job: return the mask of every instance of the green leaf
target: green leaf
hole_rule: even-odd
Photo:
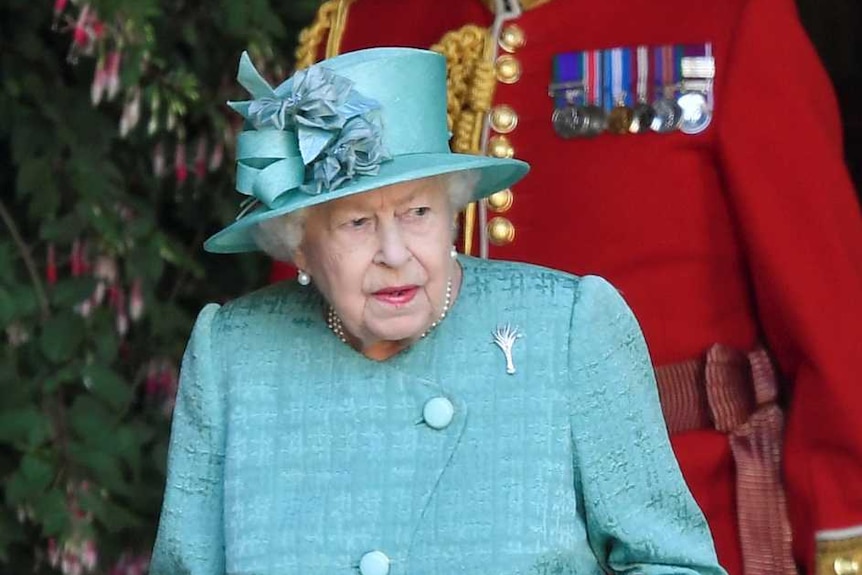
[[[118,410],[123,408],[130,400],[132,396],[132,388],[122,377],[105,365],[99,364],[93,364],[84,369],[84,377],[86,382],[94,395],[100,398],[113,408]]]
[[[70,523],[70,512],[67,506],[66,496],[60,488],[54,488],[47,492],[42,494],[39,498],[31,503],[34,512],[40,521],[42,526],[42,532],[44,536],[49,537],[61,535]]]
[[[100,402],[90,396],[79,396],[68,411],[67,416],[69,427],[75,439],[80,441],[81,445],[91,445],[100,450],[109,445],[116,430],[115,419],[111,412]]]
[[[47,359],[55,364],[70,360],[77,352],[84,338],[86,328],[83,319],[71,311],[66,311],[51,317],[43,326],[40,338],[40,349]]]
[[[6,288],[0,287],[0,328],[4,328],[8,326],[15,314],[16,310],[14,303],[14,299],[11,293]]]
[[[15,279],[14,275],[17,261],[19,260],[19,256],[11,241],[4,241],[0,240],[0,285],[8,285]]]
[[[28,213],[35,219],[43,219],[47,216],[53,215],[59,208],[60,198],[51,164],[47,157],[33,157],[25,160],[20,164],[17,179],[17,192],[19,197],[29,199]]]
[[[126,261],[127,271],[128,277],[139,278],[145,278],[153,280],[157,280],[163,272],[164,264],[157,245],[149,242],[144,243],[140,243],[130,252]]]
[[[0,443],[14,445],[22,448],[33,447],[43,444],[50,436],[51,428],[49,418],[31,406],[12,410],[5,410],[0,413]]]
[[[86,222],[79,212],[75,211],[67,214],[57,219],[45,220],[42,223],[40,229],[40,236],[44,241],[53,242],[60,244],[70,244],[75,238],[80,237],[83,233],[85,228]]]
[[[200,262],[187,253],[187,251],[164,236],[158,236],[155,242],[159,247],[159,255],[166,261],[179,267],[189,270],[195,278],[200,279],[204,277],[204,268]]]
[[[140,475],[141,461],[141,448],[142,438],[136,436],[134,432],[128,427],[120,427],[114,435],[114,444],[117,452],[123,459],[130,469],[132,473],[136,477]]]
[[[92,295],[95,289],[97,283],[96,279],[91,276],[85,277],[70,278],[59,281],[51,290],[50,295],[53,304],[59,307],[72,307],[86,299]]]
[[[0,509],[0,564],[9,561],[8,548],[13,544],[25,541],[25,534],[12,511],[7,509]]]
[[[32,453],[24,454],[19,467],[6,482],[6,496],[9,503],[16,506],[30,504],[38,500],[51,483],[54,477],[55,471],[52,465],[47,461]]]
[[[39,311],[39,303],[36,295],[33,289],[29,285],[19,284],[13,287],[10,287],[9,292],[14,310],[10,320],[14,320],[31,316]]]
[[[95,360],[108,364],[114,361],[118,353],[121,342],[111,324],[110,329],[102,329],[94,333],[95,355]]]
[[[83,366],[81,362],[75,362],[64,366],[43,381],[43,391],[48,394],[54,393],[58,389],[65,384],[81,381],[82,377]]]
[[[99,523],[103,525],[109,532],[114,534],[124,530],[141,526],[143,522],[141,518],[130,510],[106,497],[90,492],[81,496],[80,502],[82,510],[91,512]]]
[[[118,494],[128,494],[128,487],[122,472],[120,458],[101,451],[95,450],[91,447],[72,441],[69,445],[69,454],[77,464],[89,471],[94,482]]]
[[[28,483],[31,489],[41,492],[49,486],[55,474],[53,466],[46,460],[32,453],[24,456],[21,463],[20,470],[21,475]]]

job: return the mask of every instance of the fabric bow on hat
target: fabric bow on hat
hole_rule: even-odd
[[[274,90],[262,77],[252,64],[248,54],[244,52],[241,57],[237,80],[255,98],[249,101],[228,102],[229,106],[242,115],[253,128],[239,134],[237,151],[237,191],[253,197],[270,207],[285,192],[296,189],[309,194],[317,194],[332,190],[361,175],[377,175],[380,163],[391,158],[382,145],[382,131],[376,112],[381,106],[374,100],[363,96],[353,88],[353,82],[319,65],[298,72]]]

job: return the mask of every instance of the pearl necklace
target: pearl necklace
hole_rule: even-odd
[[[348,341],[346,337],[342,321],[332,306],[328,306],[326,322],[329,329],[344,343],[349,345]],[[428,334],[440,324],[446,316],[450,308],[452,292],[452,279],[450,277],[447,283],[444,304],[440,315],[419,337],[419,339],[425,338]]]

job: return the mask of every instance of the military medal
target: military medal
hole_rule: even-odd
[[[582,108],[587,119],[584,136],[596,136],[604,132],[607,128],[607,111],[602,107],[603,81],[603,54],[601,50],[591,50],[583,52],[584,70],[584,80],[586,92],[586,105]]]
[[[711,43],[696,45],[638,46],[634,48],[617,48],[555,54],[553,61],[553,76],[548,93],[554,100],[554,111],[550,120],[555,133],[565,139],[597,135],[607,132],[615,134],[670,133],[678,130],[688,134],[698,134],[708,127],[712,119],[715,66]]]
[[[577,105],[573,102],[564,106],[556,108],[552,115],[552,122],[555,132],[561,137],[567,139],[579,136],[584,134],[587,120],[581,107]]]
[[[649,48],[646,46],[638,46],[636,50],[636,66],[635,71],[636,79],[633,83],[635,87],[637,99],[637,103],[634,107],[632,120],[628,130],[634,134],[643,133],[647,133],[650,129],[656,113],[648,102],[649,95],[649,73],[650,69],[649,62]]]
[[[685,47],[680,59],[681,87],[681,93],[677,100],[678,104],[682,111],[681,131],[687,134],[697,134],[706,129],[711,122],[712,114],[712,85],[715,74],[715,67],[711,44]]]
[[[680,130],[687,134],[696,134],[701,132],[707,128],[711,121],[711,112],[707,101],[706,94],[700,91],[689,91],[684,93],[678,98],[677,102],[682,114],[682,118],[680,126]]]
[[[571,52],[555,55],[553,62],[553,83],[549,86],[548,95],[554,99],[555,107],[552,117],[552,125],[557,135],[565,139],[586,135],[587,118],[583,108],[585,101],[585,77],[584,62],[581,52]]]
[[[604,57],[605,99],[605,106],[608,111],[607,128],[610,133],[617,134],[626,134],[630,132],[632,123],[634,119],[634,112],[631,106],[632,100],[631,77],[632,56],[630,48],[614,48],[605,52]]]
[[[660,133],[667,133],[675,131],[680,127],[682,120],[682,110],[677,102],[676,95],[678,81],[675,77],[676,70],[673,55],[674,47],[667,45],[654,48],[654,58],[656,91],[659,96],[653,104],[653,108],[655,115],[650,127],[654,131]]]
[[[654,131],[658,133],[667,133],[675,131],[680,127],[682,120],[682,110],[674,97],[662,97],[654,102],[652,106],[654,115],[650,127]]]

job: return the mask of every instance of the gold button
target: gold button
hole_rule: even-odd
[[[526,42],[525,34],[522,28],[515,24],[511,24],[502,30],[498,42],[500,47],[507,52],[511,53],[524,46]]]
[[[489,146],[489,155],[498,158],[514,158],[514,149],[507,137],[502,135],[495,135],[490,138],[488,146]]]
[[[860,562],[850,557],[840,557],[834,560],[833,568],[836,575],[858,575],[860,572]]]
[[[488,206],[495,212],[502,213],[510,209],[514,200],[512,191],[508,188],[490,195],[487,199]]]
[[[522,72],[520,62],[512,55],[505,54],[498,57],[495,66],[496,76],[499,81],[505,84],[512,84],[517,82],[521,76]]]
[[[518,123],[518,117],[514,109],[507,105],[498,105],[493,108],[491,112],[491,124],[493,129],[499,133],[506,134],[512,132],[516,127]]]
[[[487,227],[489,238],[494,245],[501,246],[511,243],[514,239],[515,235],[515,229],[513,225],[507,218],[497,216],[493,218],[488,222]]]

